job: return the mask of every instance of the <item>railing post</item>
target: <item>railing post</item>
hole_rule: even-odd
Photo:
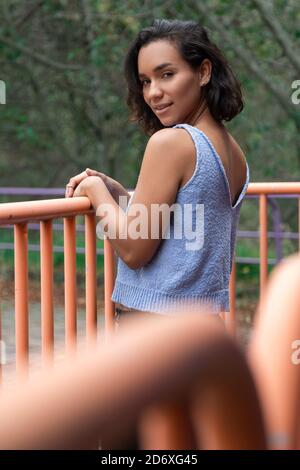
[[[97,290],[96,286],[97,282],[96,271],[96,218],[95,213],[85,215],[85,260],[86,264],[85,268],[86,274],[86,332],[88,345],[94,344],[97,338],[97,295],[96,297]]]
[[[259,212],[260,234],[260,300],[264,294],[266,288],[268,276],[268,245],[267,222],[267,194],[260,194],[259,199]]]
[[[104,237],[104,289],[105,311],[105,331],[108,335],[114,331],[115,323],[114,319],[115,311],[115,307],[114,302],[111,301],[111,297],[113,290],[115,279],[115,270],[114,251],[108,239]]]
[[[77,330],[77,300],[76,277],[76,222],[75,217],[64,218],[64,262],[65,284],[65,342],[67,354],[73,354],[76,348]]]
[[[281,227],[281,222],[280,209],[278,204],[277,201],[273,200],[269,197],[268,201],[272,209],[273,228],[274,234],[275,246],[277,263],[281,262],[282,256],[282,248]]]
[[[300,196],[298,199],[298,229],[299,245],[299,252],[300,250]]]
[[[29,350],[28,327],[28,238],[27,223],[20,223],[14,225],[14,231],[15,259],[14,263],[15,269],[15,323],[16,345],[16,369],[18,379],[23,379],[27,377],[28,373],[29,359],[28,361]]]
[[[234,259],[233,258],[232,265],[232,271],[231,271],[229,288],[230,294],[230,302],[229,323],[227,326],[229,332],[234,336],[236,335],[236,305],[235,301],[236,295],[236,264]]]
[[[53,233],[52,220],[40,221],[40,235],[41,267],[41,321],[42,343],[42,358],[44,365],[53,365],[54,333],[53,302]]]

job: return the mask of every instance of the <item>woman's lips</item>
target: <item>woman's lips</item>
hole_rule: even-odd
[[[162,114],[168,110],[172,105],[171,103],[170,105],[169,105],[162,109],[155,109],[155,111],[158,115]]]

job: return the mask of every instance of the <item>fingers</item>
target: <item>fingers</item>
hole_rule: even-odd
[[[95,170],[94,170],[87,168],[86,171],[89,177],[90,176],[97,176],[101,178],[104,182],[105,184],[107,179],[107,178],[105,174],[97,171]]]
[[[86,171],[89,177],[90,176],[96,176],[100,177],[105,184],[108,185],[108,177],[104,173],[98,172],[98,171],[87,168]]]
[[[76,188],[80,183],[82,181],[87,177],[89,176],[86,171],[83,171],[83,172],[71,178],[66,186],[65,197],[72,197]]]
[[[87,168],[86,170],[85,170],[89,177],[90,176],[98,176],[101,174],[98,171]]]
[[[74,197],[74,192],[78,185],[86,178],[90,176],[97,176],[102,178],[105,176],[104,174],[92,169],[87,168],[86,170],[79,174],[71,178],[66,186],[65,197]]]
[[[72,197],[78,197],[82,195],[81,186],[77,186],[73,192],[73,193]]]

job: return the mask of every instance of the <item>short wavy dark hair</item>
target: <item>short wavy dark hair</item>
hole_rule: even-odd
[[[151,135],[164,127],[148,105],[144,102],[142,85],[138,76],[138,55],[141,47],[155,41],[164,39],[173,43],[177,48],[183,59],[190,65],[193,70],[197,69],[204,59],[209,59],[212,64],[211,80],[203,88],[205,98],[210,112],[216,121],[229,121],[243,110],[243,103],[241,87],[226,59],[218,47],[210,41],[206,29],[195,21],[187,21],[160,19],[155,19],[151,26],[145,28],[140,31],[130,46],[124,61],[124,73],[127,84],[127,94],[126,101],[131,111],[130,122],[138,122],[147,135]]]

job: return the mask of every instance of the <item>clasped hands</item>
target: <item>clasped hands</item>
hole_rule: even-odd
[[[79,174],[71,178],[66,186],[65,197],[67,198],[74,197],[85,196],[89,197],[89,191],[93,188],[98,185],[105,184],[104,179],[105,175],[95,170],[92,170],[88,168],[86,170]]]

